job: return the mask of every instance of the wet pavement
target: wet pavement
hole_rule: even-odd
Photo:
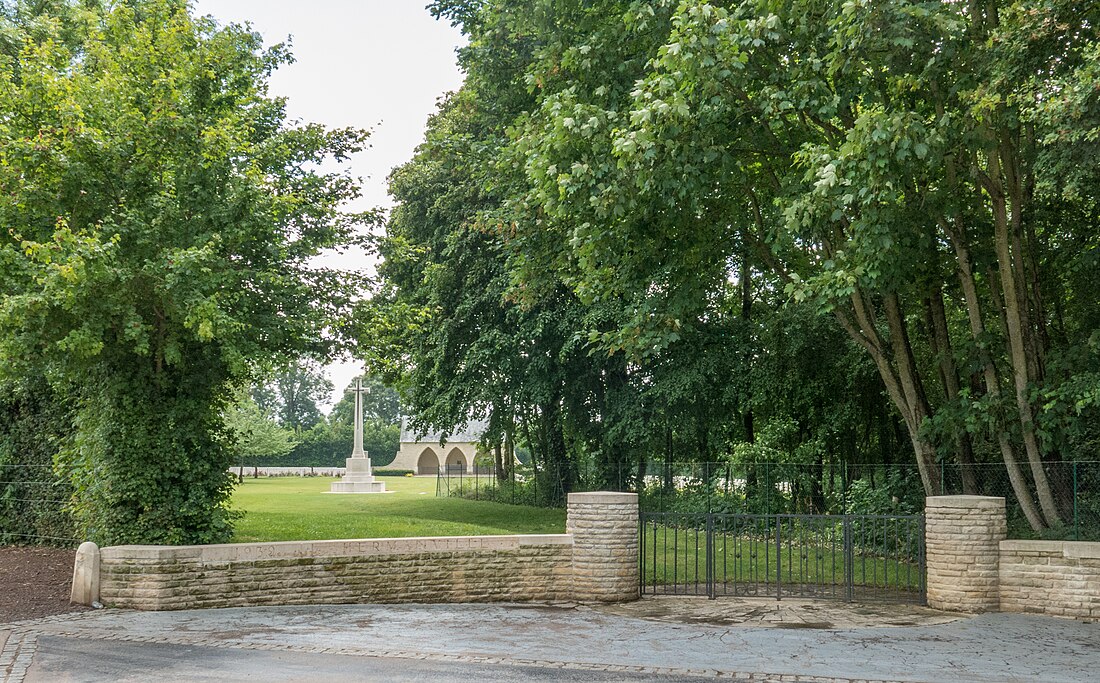
[[[926,626],[953,622],[967,617],[909,604],[869,604],[849,603],[833,600],[814,600],[784,599],[780,601],[768,598],[746,599],[710,599],[694,596],[654,596],[630,603],[597,607],[601,613],[674,623],[749,627],[835,629],[918,626]]]
[[[10,683],[37,681],[252,680],[276,681],[527,680],[664,681],[709,678],[761,681],[867,681],[1080,682],[1097,680],[1100,669],[1100,625],[1029,615],[989,614],[966,618],[908,606],[873,607],[771,600],[706,600],[690,598],[651,598],[630,605],[603,607],[507,605],[365,605],[251,608],[165,612],[107,610],[57,617],[0,628],[0,641],[10,634],[0,653],[0,671]]]

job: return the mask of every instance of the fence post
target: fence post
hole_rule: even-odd
[[[707,592],[708,598],[713,599],[717,598],[714,583],[714,536],[713,515],[708,514],[706,518],[706,540],[705,565]]]
[[[1079,491],[1078,486],[1078,464],[1075,460],[1073,463],[1073,507],[1074,529],[1074,540],[1079,542],[1078,496]]]
[[[854,550],[850,517],[846,514],[843,518],[842,527],[843,558],[845,594],[845,602],[852,602],[854,594]]]
[[[781,584],[782,566],[781,543],[781,517],[777,513],[776,520],[775,542],[776,544],[776,597],[777,601],[781,600]]]

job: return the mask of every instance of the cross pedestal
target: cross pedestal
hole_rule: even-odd
[[[370,458],[365,456],[359,457],[351,457],[346,459],[346,472],[339,482],[333,482],[330,486],[330,493],[386,493],[385,483],[381,481],[376,481],[371,472]]]
[[[362,444],[363,439],[362,402],[363,394],[369,393],[369,388],[363,387],[361,379],[357,379],[355,385],[352,390],[355,394],[354,432],[353,451],[350,457],[346,459],[346,471],[341,481],[332,483],[330,487],[330,493],[356,494],[387,493],[384,482],[376,481],[371,472],[371,465],[369,457]]]

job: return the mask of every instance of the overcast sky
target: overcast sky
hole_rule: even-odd
[[[461,86],[462,76],[457,67],[455,49],[465,41],[459,32],[447,23],[435,20],[425,9],[428,0],[194,0],[196,14],[211,15],[221,23],[250,23],[268,45],[289,40],[296,61],[275,73],[271,82],[272,94],[287,97],[289,117],[336,127],[350,126],[372,129],[371,148],[356,156],[351,163],[352,173],[363,178],[363,198],[350,208],[359,210],[393,204],[386,191],[385,181],[390,169],[410,159],[440,96]],[[327,369],[338,393],[362,368],[354,362],[337,362]],[[328,258],[330,265],[357,269],[374,267],[361,253]]]

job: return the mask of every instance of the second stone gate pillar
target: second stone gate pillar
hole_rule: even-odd
[[[1005,539],[1007,530],[1005,499],[998,497],[964,496],[937,496],[926,498],[927,599],[929,607],[949,611],[974,613],[999,610],[999,544]]]
[[[572,562],[574,599],[583,603],[603,602],[625,602],[639,599],[639,514],[637,493],[592,492],[588,493],[570,493],[568,497],[567,532],[573,535],[573,557]]]

